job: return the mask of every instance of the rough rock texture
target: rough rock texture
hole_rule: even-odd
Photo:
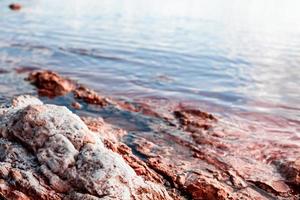
[[[104,98],[84,87],[82,91],[83,109],[79,110],[85,115],[89,114],[99,116],[100,111],[104,118],[83,118],[83,120],[91,130],[98,133],[103,139],[104,146],[121,155],[125,161],[135,172],[146,180],[158,183],[163,183],[168,192],[174,199],[221,200],[233,199],[262,200],[267,199],[296,200],[300,199],[299,177],[300,171],[299,163],[300,157],[300,139],[297,133],[300,129],[300,122],[280,119],[273,116],[265,116],[260,113],[241,113],[238,119],[226,120],[200,110],[198,106],[191,105],[187,103],[152,97],[145,99],[130,101],[116,100],[110,101],[109,106],[101,106],[101,101],[97,102],[98,97]],[[128,130],[128,132],[108,125],[104,120]],[[84,103],[100,105],[100,107],[88,106]],[[84,100],[86,96],[89,100]]]
[[[0,111],[0,193],[2,197],[9,199],[142,199],[172,199],[164,188],[159,184],[148,181],[137,175],[133,169],[127,164],[121,156],[105,147],[99,135],[92,133],[80,118],[64,107],[52,105],[45,105],[36,98],[28,96],[21,96],[14,99],[11,104],[3,105]]]
[[[103,107],[109,105],[110,103],[108,99],[101,96],[94,91],[84,86],[76,84],[75,81],[65,78],[52,71],[35,71],[30,73],[27,79],[31,84],[35,85],[38,89],[39,95],[44,96],[52,97],[64,95],[71,92],[74,94],[74,98],[81,100],[86,103],[98,105]],[[78,102],[74,103],[73,101],[72,106],[78,109],[80,108],[80,104]]]
[[[113,127],[109,124],[105,123],[102,118],[81,117],[82,119],[87,125],[89,129],[100,134],[103,138],[104,143],[106,147],[117,153],[121,155],[128,165],[133,168],[137,175],[142,176],[146,180],[162,184],[166,184],[168,180],[165,180],[163,176],[155,171],[142,160],[138,157],[134,155],[131,149],[127,145],[119,141],[128,133],[121,129]],[[170,187],[167,187],[169,193],[174,200],[179,200],[186,199],[180,194],[178,190],[171,189]]]
[[[298,191],[300,192],[300,157],[298,160],[292,161],[287,161],[279,163],[275,163],[278,165],[279,169],[279,170],[282,174],[287,180],[287,183],[293,187]]]
[[[16,11],[21,9],[22,8],[21,4],[15,3],[13,3],[9,5],[9,7],[11,10],[15,10]]]
[[[109,105],[109,103],[108,99],[102,97],[97,93],[94,91],[87,88],[83,86],[78,86],[74,91],[74,96],[76,99],[80,99],[87,103],[92,104],[100,105],[101,106],[105,106]]]
[[[72,91],[76,88],[76,84],[72,81],[68,79],[63,78],[56,73],[51,71],[45,71],[41,72],[40,71],[36,72],[31,72],[27,79],[30,83],[36,86],[39,90],[39,94],[46,96],[52,97],[56,96],[63,95]]]

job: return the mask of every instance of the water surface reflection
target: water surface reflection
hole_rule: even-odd
[[[163,2],[159,1],[133,0],[124,1],[110,0],[99,1],[95,0],[67,0],[63,2],[56,0],[32,1],[22,1],[24,8],[19,12],[12,12],[2,8],[0,20],[1,29],[0,36],[0,67],[12,69],[21,66],[27,66],[57,70],[109,95],[128,95],[133,98],[145,98],[153,96],[174,97],[206,102],[233,110],[252,111],[276,115],[295,120],[300,120],[299,108],[300,62],[300,15],[297,9],[300,3],[295,0],[282,1],[278,0],[253,1],[239,0],[212,1],[196,0],[174,1],[168,0]],[[5,8],[10,2],[6,0],[0,3],[1,7]]]

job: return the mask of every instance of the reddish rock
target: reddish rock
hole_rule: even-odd
[[[128,133],[123,130],[112,127],[112,126],[104,122],[102,118],[83,117],[82,120],[87,124],[88,128],[94,132],[98,133],[104,137],[104,143],[106,147],[117,153],[122,156],[129,166],[130,166],[134,169],[137,175],[141,176],[145,179],[157,183],[165,183],[166,181],[162,174],[157,173],[156,169],[142,160],[138,157],[134,155],[131,149],[125,144],[119,141]],[[171,189],[173,188],[168,188],[168,192],[174,200],[181,200],[186,199],[180,195],[177,190]],[[143,141],[146,143],[139,145],[144,147],[144,149],[151,149],[152,145],[146,141]]]
[[[106,106],[110,104],[107,98],[102,97],[94,91],[87,88],[83,86],[80,86],[74,90],[74,97],[77,99],[83,100],[85,102],[89,104],[93,104],[102,106]]]
[[[78,86],[75,82],[69,79],[63,77],[54,72],[50,71],[39,71],[35,72],[31,72],[28,77],[27,80],[38,88],[39,95],[43,96],[54,97],[64,95],[68,93],[73,92],[75,98],[84,101],[85,103],[98,105],[102,107],[110,104],[110,101],[108,99],[101,96],[94,91],[82,85]],[[80,109],[80,104],[74,101],[71,105],[76,109]]]
[[[286,179],[287,184],[291,185],[293,187],[300,193],[300,159],[294,161],[290,161],[276,162],[279,168],[279,170]]]
[[[79,103],[75,101],[73,102],[72,102],[71,106],[75,109],[81,109],[82,107],[83,106]]]
[[[180,123],[183,127],[191,129],[192,127],[201,128],[205,129],[206,130],[210,128],[212,122],[216,122],[217,120],[213,115],[199,110],[192,109],[188,109],[186,110],[182,110],[174,111],[175,118],[176,117],[179,121]]]
[[[9,8],[12,10],[16,11],[21,9],[22,8],[21,4],[15,3],[13,3],[9,5]]]
[[[9,71],[4,69],[0,69],[0,74],[10,73],[9,72]]]
[[[243,145],[236,147],[227,141],[225,137],[232,138],[243,133],[226,131],[222,125],[213,115],[194,109],[187,109],[181,108],[174,113],[181,127],[192,140],[188,142],[178,137],[170,137],[165,132],[160,135],[165,139],[161,142],[156,139],[152,142],[146,139],[139,139],[134,141],[134,150],[145,157],[142,162],[146,163],[147,167],[165,182],[167,182],[184,196],[200,200],[205,199],[210,200],[245,199],[250,200],[255,199],[264,200],[272,198],[297,200],[299,194],[293,194],[292,189],[285,183],[297,183],[297,167],[292,163],[288,163],[289,168],[282,173],[290,177],[286,180],[277,172],[275,167],[264,163],[260,160],[256,160],[246,154],[256,155],[260,155],[251,149],[245,150]],[[128,148],[123,144],[121,149],[117,146],[106,141],[105,144],[114,151],[123,156],[130,166],[134,168],[137,173],[145,177],[149,176],[145,168],[141,168],[141,163],[137,164],[124,156],[131,154]],[[253,143],[251,148],[258,149],[264,147]],[[170,147],[169,142],[177,143],[176,147]],[[277,152],[275,147],[271,145],[267,148]],[[185,155],[189,150],[192,155]],[[272,159],[278,159],[278,155]],[[293,191],[297,191],[297,187]]]
[[[96,118],[88,117],[81,117],[82,120],[87,126],[90,130],[101,135],[101,137],[102,137],[114,143],[116,143],[120,141],[123,136],[127,134],[127,132],[122,129],[114,127],[107,123],[101,118],[100,117]]]
[[[50,71],[39,71],[37,72],[31,72],[28,77],[27,80],[37,87],[38,91],[41,96],[45,96],[52,97],[64,95],[70,92],[73,92],[74,98],[82,101],[88,104],[98,105],[102,107],[107,106],[112,104],[116,107],[120,109],[125,110],[132,112],[138,112],[148,116],[160,118],[165,119],[169,119],[173,117],[171,115],[164,112],[159,112],[149,106],[145,103],[135,103],[120,101],[118,100],[114,101],[102,96],[96,92],[90,89],[85,86],[75,84],[75,81],[65,78],[54,72]],[[16,72],[19,73],[29,72],[36,69],[27,67],[16,68]],[[70,105],[76,109],[79,109],[79,104],[74,102]]]
[[[90,131],[80,118],[64,107],[52,105],[45,105],[37,99],[29,96],[22,96],[15,99],[12,104],[0,108],[0,193],[4,198],[11,199],[108,199],[133,199],[142,200],[147,199],[168,200],[172,199],[163,186],[159,184],[144,179],[136,174],[133,168],[130,167],[121,156],[105,147],[102,136]],[[124,154],[129,150],[125,147],[117,147]]]
[[[299,179],[299,166],[298,161],[300,156],[299,137],[289,133],[279,132],[270,132],[278,122],[269,116],[267,121],[273,124],[263,123],[264,117],[251,116],[251,120],[258,118],[259,123],[245,122],[237,120],[231,120],[218,119],[213,115],[190,106],[174,103],[170,100],[142,100],[131,102],[111,101],[84,87],[79,87],[74,91],[74,96],[87,103],[112,106],[118,111],[127,112],[136,112],[135,117],[141,116],[156,119],[147,121],[147,126],[152,130],[147,132],[137,131],[127,132],[109,125],[100,118],[83,118],[89,129],[98,133],[102,137],[105,146],[121,156],[132,169],[146,180],[158,183],[164,183],[167,187],[169,194],[175,199],[191,199],[224,200],[231,199],[262,200],[267,199],[296,200],[300,198]],[[65,185],[54,179],[53,185]],[[64,191],[68,189],[55,186],[56,190]],[[284,125],[281,120],[279,126]],[[131,138],[128,142],[125,138]],[[80,194],[76,194],[78,199]]]
[[[30,83],[34,85],[38,88],[39,94],[44,95],[42,96],[47,96],[51,97],[63,95],[72,91],[76,88],[76,84],[72,81],[68,79],[63,78],[56,73],[49,71],[43,71],[41,72],[34,72],[30,73],[27,79]]]

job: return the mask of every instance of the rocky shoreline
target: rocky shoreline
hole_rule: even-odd
[[[224,200],[229,199],[300,199],[300,149],[299,145],[264,137],[254,132],[238,130],[218,117],[195,108],[179,104],[174,105],[170,104],[154,106],[146,102],[133,102],[105,97],[86,87],[50,71],[38,71],[29,73],[27,80],[38,88],[38,95],[54,98],[67,96],[70,100],[68,106],[83,112],[87,106],[93,106],[100,113],[104,110],[110,114],[92,116],[80,115],[81,119],[63,106],[44,104],[36,98],[28,96],[15,97],[10,104],[3,105],[0,111],[0,167],[0,193],[3,199],[192,199]],[[117,125],[134,126],[127,129]],[[112,125],[107,122],[119,122]],[[109,115],[118,116],[111,119]],[[253,140],[254,135],[257,139]]]

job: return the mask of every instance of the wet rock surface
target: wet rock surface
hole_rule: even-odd
[[[74,97],[77,99],[83,100],[85,102],[89,104],[95,104],[101,106],[106,106],[110,104],[108,100],[106,98],[102,97],[94,91],[83,86],[78,86],[74,91]]]
[[[206,138],[211,142],[198,144],[197,139],[195,143],[190,140],[188,141],[174,137],[171,133],[163,132],[165,138],[155,139],[143,135],[137,136],[126,145],[122,142],[118,142],[122,137],[126,137],[126,133],[119,134],[115,132],[114,137],[110,136],[105,136],[107,147],[123,156],[127,163],[135,169],[136,173],[146,178],[145,179],[164,184],[168,189],[173,188],[175,192],[175,198],[182,199],[299,199],[299,190],[289,183],[297,183],[297,179],[299,171],[296,164],[287,164],[289,169],[283,169],[282,173],[276,169],[277,165],[273,165],[260,160],[251,159],[251,157],[245,156],[241,156],[237,153],[230,153],[231,149],[227,145],[227,149],[217,143],[220,141],[215,141],[211,138]],[[104,126],[102,120],[95,120],[88,118],[84,120],[88,125],[89,128],[94,129],[98,126]],[[285,178],[282,174],[288,175],[290,178]],[[271,151],[277,151],[269,147]],[[206,146],[201,148],[202,144]],[[254,152],[247,151],[251,154]]]
[[[0,193],[3,198],[8,199],[172,199],[164,188],[159,184],[144,179],[136,174],[134,170],[127,164],[121,156],[105,147],[101,135],[90,131],[83,121],[65,107],[46,104],[35,98],[30,96],[21,96],[16,98],[9,104],[2,105],[0,112],[0,160],[1,164],[0,173]],[[109,129],[103,129],[104,132]]]
[[[30,83],[38,88],[39,95],[43,96],[52,97],[60,96],[65,95],[68,93],[73,93],[75,99],[80,100],[89,104],[93,104],[101,106],[106,106],[110,104],[108,99],[104,98],[94,91],[82,85],[77,84],[76,82],[69,79],[63,77],[54,72],[50,71],[35,71],[30,73],[27,79]],[[73,106],[78,109],[80,107],[78,102],[74,103],[73,101]]]
[[[38,72],[31,72],[27,79],[29,82],[37,87],[40,95],[52,97],[66,94],[74,90],[76,87],[75,83],[73,81],[63,78],[56,73],[49,71]]]
[[[268,124],[264,122],[256,123],[257,122],[229,121],[203,111],[196,107],[166,100],[159,100],[155,99],[128,101],[120,99],[110,99],[102,96],[84,86],[82,98],[76,99],[82,106],[80,110],[76,111],[80,116],[91,116],[82,118],[89,129],[101,136],[105,147],[120,155],[136,174],[146,180],[159,184],[163,184],[171,198],[176,199],[282,199],[296,200],[300,198],[299,179],[300,138],[296,135],[272,130],[279,129],[285,123],[260,115],[249,117],[269,119]],[[74,103],[75,99],[68,100],[71,96],[65,97],[61,95],[59,99],[48,100],[58,105],[62,99],[65,104]],[[108,104],[97,102],[98,97],[102,99],[107,99]],[[72,93],[79,87],[77,83],[75,89],[69,93]],[[83,99],[87,96],[91,101]],[[109,121],[112,125],[105,123]]]

